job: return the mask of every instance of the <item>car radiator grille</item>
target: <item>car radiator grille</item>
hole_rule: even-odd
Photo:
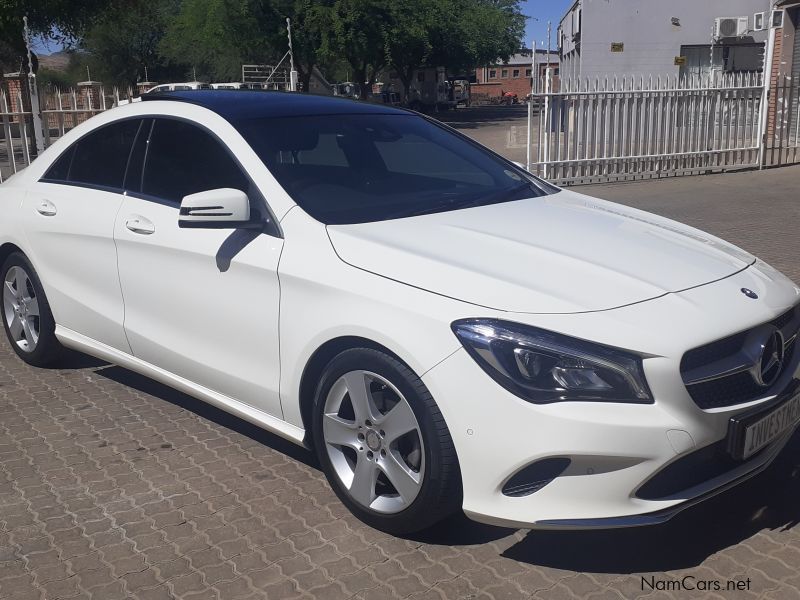
[[[713,342],[686,352],[682,359],[680,369],[688,392],[696,404],[703,409],[720,408],[748,402],[777,392],[756,382],[748,369],[719,376],[710,377],[703,381],[694,381],[692,375],[707,369],[713,370],[714,365],[736,356],[742,351],[752,330],[747,330]],[[792,308],[767,324],[781,330],[784,340],[783,366],[793,363],[795,356],[796,337],[800,326],[800,305]],[[776,385],[783,381],[784,377],[779,377]]]

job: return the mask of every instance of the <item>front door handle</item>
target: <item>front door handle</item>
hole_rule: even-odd
[[[153,223],[147,219],[139,215],[132,215],[125,221],[126,228],[135,233],[145,235],[149,235],[155,233],[155,227]]]
[[[44,216],[55,216],[57,213],[57,209],[55,205],[48,200],[44,199],[39,202],[36,208],[37,212]]]

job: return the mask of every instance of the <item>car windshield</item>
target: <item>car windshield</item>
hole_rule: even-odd
[[[290,196],[315,219],[327,224],[352,224],[400,218],[541,196],[558,190],[461,136],[420,116],[399,113],[395,114],[357,114],[248,119],[234,124]]]

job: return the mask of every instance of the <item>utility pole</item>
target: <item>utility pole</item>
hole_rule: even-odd
[[[23,30],[28,62],[28,89],[30,98],[34,138],[37,156],[44,151],[44,139],[37,83],[33,67],[31,46],[27,15],[23,17],[24,30]]]
[[[286,18],[287,26],[288,41],[290,64],[290,74],[289,89],[293,92],[297,91],[298,74],[295,68],[293,56],[292,36],[291,29],[291,22],[290,18]]]
[[[532,139],[533,103],[535,98],[537,77],[536,66],[536,41],[533,39],[532,46],[531,91],[528,101],[526,157],[526,170],[530,172],[532,164]]]

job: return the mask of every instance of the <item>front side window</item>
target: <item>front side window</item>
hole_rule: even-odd
[[[356,114],[250,119],[233,123],[287,192],[311,216],[326,224],[364,223],[491,204],[540,196],[557,190],[477,145],[421,117],[410,114]]]
[[[44,176],[45,180],[116,189],[122,189],[130,152],[141,122],[138,118],[107,125],[95,130],[81,138],[70,148],[61,155]]]
[[[220,188],[233,188],[248,192],[250,182],[238,165],[218,140],[206,131],[185,121],[173,119],[157,119],[154,124],[147,150],[141,188],[143,194],[178,203],[188,194]]]

